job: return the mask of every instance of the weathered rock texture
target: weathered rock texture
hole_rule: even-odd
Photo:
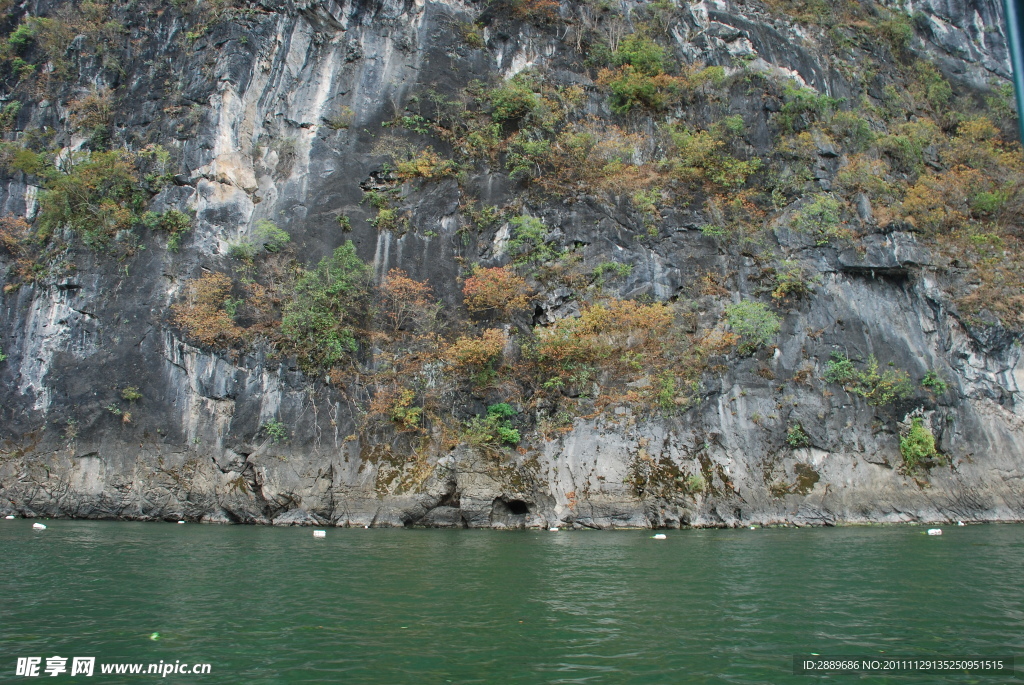
[[[83,247],[73,248],[74,270],[10,290],[0,304],[4,361],[0,367],[0,513],[47,516],[367,526],[711,526],[1024,519],[1024,360],[1014,335],[998,326],[970,326],[951,303],[949,265],[897,224],[870,232],[858,246],[821,245],[781,223],[771,234],[774,248],[821,273],[813,295],[782,307],[783,325],[773,353],[730,357],[728,367],[706,377],[694,407],[673,415],[615,407],[545,438],[531,433],[519,450],[421,447],[399,435],[381,447],[359,431],[358,415],[347,393],[257,345],[240,354],[197,347],[171,323],[170,309],[188,278],[228,268],[227,245],[266,218],[290,232],[298,259],[308,266],[350,237],[378,276],[397,266],[430,283],[450,312],[462,307],[459,279],[467,262],[500,263],[498,226],[468,245],[456,233],[466,197],[497,206],[521,197],[563,245],[579,245],[588,263],[611,259],[634,267],[616,286],[619,296],[675,300],[706,270],[727,274],[733,301],[753,292],[760,264],[701,232],[700,208],[663,208],[657,238],[637,240],[647,229],[626,198],[582,196],[545,202],[522,192],[500,164],[454,179],[407,187],[402,201],[415,227],[402,234],[374,229],[361,185],[380,172],[383,159],[372,151],[382,127],[429,87],[443,93],[536,66],[594,93],[594,85],[565,40],[565,28],[483,22],[483,49],[464,45],[456,29],[484,8],[463,2],[266,0],[187,43],[183,34],[196,28],[169,5],[125,20],[136,48],[113,70],[94,58],[75,61],[69,93],[104,84],[119,93],[115,129],[137,145],[160,143],[173,152],[178,175],[151,206],[194,210],[197,222],[178,253],[166,250],[164,236],[142,232],[143,248],[121,262]],[[854,97],[860,91],[822,54],[816,31],[774,18],[754,4],[702,2],[683,6],[672,34],[678,58],[733,67],[737,61],[791,75],[834,97]],[[980,89],[1010,73],[995,0],[913,2],[918,32],[912,49],[933,56],[958,92]],[[836,349],[860,360],[874,354],[919,378],[932,369],[950,384],[946,393],[879,408],[820,379],[825,363]],[[949,464],[912,474],[902,468],[899,435],[913,415],[925,418]],[[15,171],[0,180],[2,212],[33,217],[38,189]],[[754,149],[768,145],[771,112],[737,90],[732,110],[748,113],[747,141]],[[63,104],[51,98],[22,108],[17,128],[61,127]],[[573,313],[565,294],[551,289],[538,299],[538,323]],[[288,427],[287,441],[268,441],[259,428],[273,418]],[[787,445],[787,427],[798,423],[807,434],[805,446]],[[352,108],[347,129],[326,125],[342,106]],[[823,148],[819,178],[827,182],[837,165]],[[143,397],[128,408],[119,392],[136,386]],[[611,115],[601,95],[588,103],[598,117]],[[681,487],[687,476],[704,478],[703,492]],[[54,9],[41,0],[24,5],[40,16]],[[338,229],[341,214],[352,217],[352,233]],[[131,410],[130,424],[106,407]],[[802,369],[810,370],[808,382],[791,381]]]

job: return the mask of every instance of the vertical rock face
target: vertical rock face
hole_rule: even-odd
[[[867,76],[845,61],[872,49],[858,44],[835,57],[835,32],[772,13],[759,3],[703,2],[674,7],[659,40],[674,61],[722,66],[731,80],[717,101],[693,99],[655,117],[611,109],[606,88],[574,40],[588,23],[610,22],[600,8],[564,3],[547,22],[532,22],[519,3],[293,1],[251,3],[210,19],[156,1],[112,12],[119,28],[106,53],[87,32],[68,42],[64,81],[53,77],[36,91],[9,76],[3,93],[23,103],[5,136],[15,146],[47,130],[52,150],[97,150],[70,122],[73,101],[103,88],[117,95],[109,135],[134,152],[156,144],[171,153],[171,180],[147,198],[147,211],[179,210],[195,216],[177,251],[167,249],[167,233],[142,226],[115,236],[106,249],[89,249],[66,228],[47,239],[67,241],[35,279],[19,276],[17,250],[0,251],[4,270],[0,379],[0,514],[366,526],[525,527],[564,525],[607,527],[1024,519],[1024,362],[1015,325],[985,309],[966,315],[964,265],[866,190],[848,201],[843,221],[856,237],[827,239],[798,229],[795,217],[834,184],[853,153],[835,141],[812,139],[805,186],[758,222],[759,238],[746,242],[716,237],[716,206],[658,187],[658,209],[644,212],[633,190],[569,185],[550,193],[511,171],[511,145],[464,165],[460,176],[395,177],[396,144],[457,158],[467,144],[438,134],[439,102],[523,73],[579,93],[579,120],[599,120],[648,138],[627,164],[658,163],[658,130],[695,109],[743,115],[740,147],[748,158],[772,159],[787,100],[762,93],[761,79],[788,79],[833,98],[884,106],[897,66],[883,61]],[[461,427],[508,397],[491,388],[455,392],[436,425],[410,431],[367,427],[367,393],[300,362],[273,331],[231,347],[204,345],[179,326],[172,309],[204,273],[234,273],[237,284],[254,275],[228,253],[269,220],[290,234],[289,256],[309,269],[349,239],[378,282],[394,267],[431,286],[451,337],[468,325],[461,286],[472,265],[506,266],[512,214],[538,217],[547,231],[543,240],[589,264],[631,265],[596,289],[619,299],[673,303],[693,329],[727,331],[723,306],[760,297],[777,311],[782,326],[766,347],[721,352],[689,391],[669,392],[667,409],[608,396],[601,372],[558,394],[559,413],[544,393],[517,395],[519,448],[444,433],[441,418]],[[914,1],[903,63],[929,59],[956,96],[981,101],[1010,75],[997,2]],[[515,341],[582,311],[586,300],[578,286],[544,277],[539,268],[526,275],[535,294],[531,313],[484,325],[514,332],[504,357],[530,357]],[[915,392],[877,403],[853,382],[825,381],[829,362],[842,358],[906,372]],[[0,214],[36,221],[43,178],[7,161],[0,183]],[[801,263],[812,285],[803,297],[768,297],[778,283],[764,281],[770,255]],[[928,429],[941,456],[915,468],[901,452],[901,441],[917,423]],[[23,16],[63,17],[64,4],[39,0],[13,9],[8,35]],[[385,188],[404,225],[383,226],[367,194]],[[383,355],[368,337],[356,352],[355,377],[381,369]],[[472,233],[470,210],[489,206],[517,209]],[[660,379],[639,370],[625,389],[644,396]],[[617,40],[637,30],[624,4],[613,11],[627,18],[607,32]],[[952,168],[924,148],[921,174]],[[35,46],[36,75],[57,73]],[[465,116],[495,105],[483,98]],[[945,385],[918,387],[929,376]],[[787,178],[789,162],[771,171]],[[746,188],[769,182],[752,176]]]

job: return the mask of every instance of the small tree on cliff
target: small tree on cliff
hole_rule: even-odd
[[[315,269],[306,272],[298,279],[293,300],[285,308],[280,329],[290,348],[297,353],[301,362],[308,367],[330,367],[342,360],[345,355],[357,349],[354,327],[367,309],[370,286],[370,271],[366,264],[360,260],[351,241],[348,241],[318,263]]]

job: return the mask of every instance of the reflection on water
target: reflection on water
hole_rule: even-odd
[[[96,656],[99,662],[209,661],[214,673],[203,677],[169,676],[167,682],[258,683],[758,683],[850,682],[850,676],[814,677],[791,675],[793,654],[1014,655],[1024,648],[1024,544],[1021,526],[983,526],[948,529],[942,538],[924,536],[921,528],[678,531],[657,542],[646,532],[528,532],[329,529],[326,539],[314,539],[310,529],[53,521],[47,531],[33,532],[29,521],[0,521],[0,653],[0,681],[13,677],[16,656]],[[963,675],[858,678],[857,682],[964,683]]]

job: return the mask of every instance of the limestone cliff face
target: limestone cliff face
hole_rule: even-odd
[[[156,143],[171,152],[174,178],[146,206],[155,213],[177,208],[196,217],[178,252],[166,249],[166,236],[141,227],[131,252],[96,251],[71,241],[60,268],[6,290],[1,304],[0,514],[343,525],[522,526],[572,525],[598,527],[1024,519],[1024,361],[1013,327],[965,316],[957,305],[959,266],[903,222],[878,219],[880,207],[864,195],[848,220],[858,231],[856,241],[824,241],[793,228],[791,217],[808,200],[799,198],[766,220],[765,242],[755,250],[713,236],[707,205],[667,202],[659,207],[656,232],[628,196],[576,189],[558,196],[534,192],[499,159],[473,164],[460,177],[401,183],[396,206],[409,217],[409,229],[377,229],[365,192],[388,178],[380,143],[395,127],[381,127],[428,101],[427,91],[450,96],[472,84],[538,72],[560,87],[580,87],[586,115],[612,121],[616,116],[572,40],[587,18],[599,23],[602,10],[563,2],[558,20],[537,24],[519,19],[506,6],[453,2],[266,1],[235,9],[197,31],[198,17],[160,2],[113,12],[124,28],[112,48],[117,64],[86,49],[84,36],[70,42],[66,83],[29,96],[10,80],[7,89],[24,103],[6,139],[50,127],[56,147],[79,149],[88,141],[67,127],[69,100],[100,87],[117,94],[112,136],[135,151]],[[362,406],[344,383],[328,382],[264,341],[225,350],[199,345],[174,324],[171,312],[191,278],[236,268],[228,249],[266,219],[290,233],[294,257],[308,268],[350,238],[379,281],[392,267],[429,282],[453,326],[463,305],[460,279],[470,264],[505,265],[509,223],[500,221],[465,240],[466,206],[518,206],[543,222],[557,247],[573,247],[587,265],[612,261],[633,267],[606,287],[616,297],[659,302],[691,301],[694,327],[714,328],[726,303],[764,296],[764,250],[800,263],[814,277],[810,295],[779,300],[780,332],[757,354],[726,353],[682,411],[648,411],[626,403],[603,406],[601,378],[571,395],[575,410],[558,431],[535,431],[545,403],[523,404],[520,449],[486,449],[404,433],[375,434],[364,429]],[[884,98],[885,72],[865,80],[842,65],[867,48],[853,47],[837,58],[827,30],[771,13],[758,3],[702,2],[674,7],[662,41],[683,64],[700,62],[795,81],[836,99]],[[956,95],[986,94],[1010,73],[996,0],[928,0],[901,9],[914,17],[907,51],[936,64]],[[854,360],[877,359],[918,379],[936,373],[949,387],[880,405],[821,377],[834,351]],[[781,103],[737,83],[728,93],[727,109],[744,117],[743,145],[751,157],[770,154]],[[533,313],[505,327],[543,326],[580,311],[573,289],[531,280],[538,293]],[[0,180],[0,214],[37,218],[41,180],[10,168]],[[927,469],[907,470],[899,445],[915,417],[934,435],[943,460]],[[846,155],[825,142],[813,150],[807,196],[829,191]],[[492,397],[461,394],[450,410],[459,421],[478,412]],[[56,15],[62,5],[41,0],[12,7],[12,17]],[[451,143],[412,131],[408,139],[452,155]],[[722,274],[721,292],[701,292],[693,285],[706,273]],[[272,420],[286,427],[287,440],[274,441],[262,429]],[[15,255],[0,253],[8,284],[15,284]],[[365,344],[360,364],[372,366],[372,344]],[[638,117],[622,126],[655,128]]]

